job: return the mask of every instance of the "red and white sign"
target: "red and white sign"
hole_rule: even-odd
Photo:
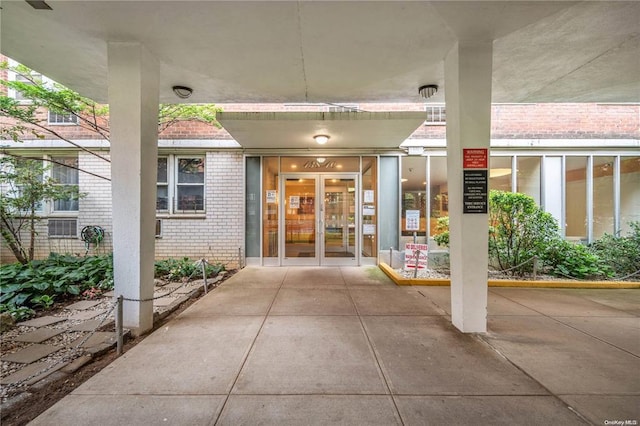
[[[427,269],[428,249],[428,244],[420,244],[406,243],[404,253],[405,258],[404,265],[404,269],[415,269],[417,264],[418,269]]]
[[[488,169],[488,149],[484,148],[463,148],[463,169]]]

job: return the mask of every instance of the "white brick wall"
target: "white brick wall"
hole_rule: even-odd
[[[244,220],[243,155],[237,151],[217,151],[206,153],[205,177],[206,205],[206,215],[162,215],[162,237],[156,240],[155,258],[206,258],[212,262],[221,262],[231,269],[239,266],[238,248],[243,247],[244,242]],[[87,194],[79,202],[78,224],[78,238],[74,239],[48,238],[47,219],[43,220],[38,228],[37,257],[45,257],[51,252],[84,254],[85,247],[79,236],[81,230],[84,226],[95,225],[105,228],[105,239],[97,250],[92,245],[90,253],[106,253],[112,250],[112,225],[111,182],[85,173],[80,172],[79,177],[80,192]],[[110,178],[110,163],[84,152],[79,152],[79,169],[88,170],[95,174]],[[3,263],[14,261],[10,251],[3,245],[0,254]]]
[[[239,152],[220,151],[207,153],[205,170],[206,212],[204,216],[180,216],[163,218],[162,238],[156,239],[156,258],[178,257],[205,258],[213,262],[221,262],[229,268],[238,268],[238,248],[243,246],[244,234],[244,219],[242,214],[244,210],[243,167],[243,155]]]

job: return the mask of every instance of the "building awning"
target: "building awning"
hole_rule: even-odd
[[[313,149],[317,148],[329,150],[336,149],[397,149],[425,120],[425,112],[222,112],[217,114],[217,119],[222,125],[242,147],[249,149]],[[325,145],[320,145],[315,142],[313,137],[320,134],[331,137]]]

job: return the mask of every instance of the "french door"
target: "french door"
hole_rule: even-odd
[[[309,266],[326,265],[345,266],[358,264],[359,243],[358,194],[358,174],[323,174],[301,173],[299,174],[282,174],[280,194],[282,198],[280,202],[281,209],[280,242],[282,257],[282,265],[304,265]]]

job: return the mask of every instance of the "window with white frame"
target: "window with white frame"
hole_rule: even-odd
[[[445,106],[441,105],[425,105],[426,116],[426,120],[425,124],[432,125],[442,125],[446,124],[446,111]]]
[[[157,191],[156,208],[158,212],[172,214],[205,213],[205,158],[201,156],[190,157],[169,155],[158,158],[157,181]]]
[[[52,162],[51,175],[52,179],[57,182],[57,184],[70,189],[77,188],[79,183],[78,168],[78,157],[51,157]],[[53,203],[53,212],[63,212],[78,211],[79,205],[78,198],[70,197],[65,199],[55,200]]]
[[[71,113],[67,113],[55,112],[49,109],[48,114],[48,124],[55,125],[74,125],[78,123],[78,117]]]
[[[34,85],[34,82],[42,82],[42,75],[32,71],[31,75],[27,76],[22,74],[14,73],[13,78],[16,82],[20,82],[24,83],[28,85]],[[22,103],[29,103],[32,101],[18,90],[11,90],[8,95],[11,96]]]
[[[162,212],[169,212],[169,184],[168,179],[169,175],[168,164],[169,159],[166,157],[158,157],[157,166],[157,191],[156,210]]]
[[[203,157],[188,158],[180,157],[176,159],[176,181],[175,212],[204,212],[204,207],[205,166],[205,161]]]

